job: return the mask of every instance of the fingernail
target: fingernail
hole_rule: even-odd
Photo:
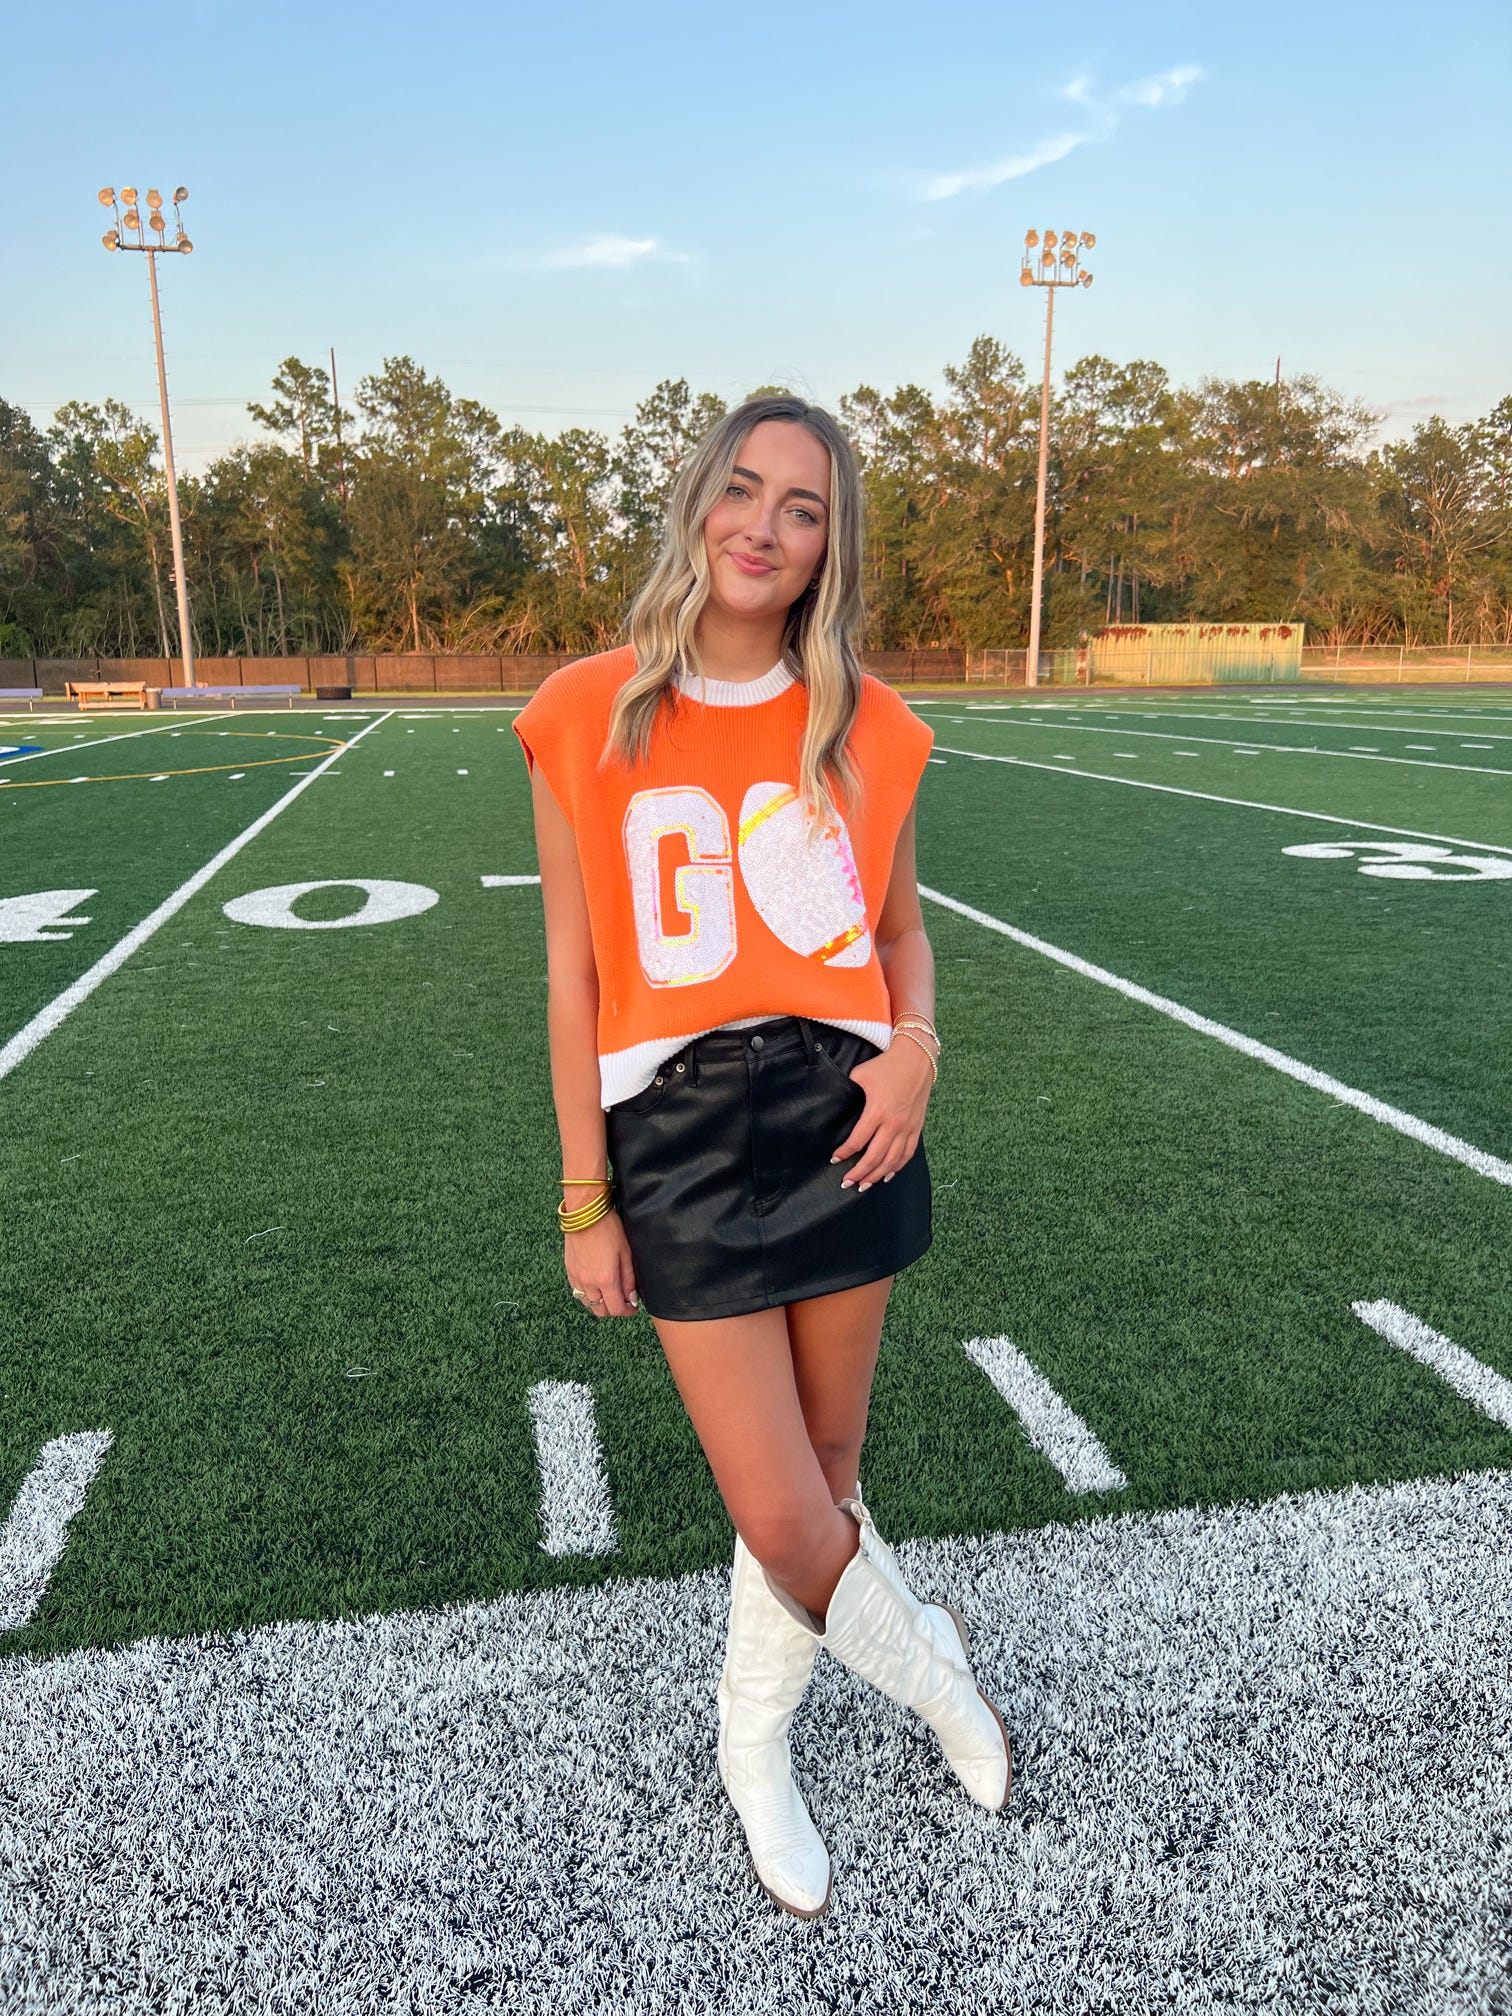
[[[864,1192],[867,1188],[871,1187],[871,1178],[866,1182],[864,1182],[859,1185],[859,1190]]]
[[[841,1159],[838,1153],[831,1155],[830,1160],[832,1164],[838,1163]]]
[[[841,1188],[852,1187],[853,1179],[851,1176],[848,1175],[842,1179]]]
[[[883,1180],[885,1182],[889,1182],[893,1179],[893,1175],[897,1172],[891,1172],[885,1176]]]

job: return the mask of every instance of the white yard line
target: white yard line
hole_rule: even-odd
[[[0,1050],[0,1080],[11,1072],[88,997],[167,922],[234,857],[302,794],[306,787],[389,716],[373,720],[348,742],[337,748],[205,864],[19,1030]]]
[[[1496,1182],[1512,1188],[1511,1163],[1221,1023],[939,891],[920,885],[920,894],[963,917],[1114,991],[1348,1106]]]
[[[74,755],[95,747],[126,740],[144,739],[149,736],[172,731],[179,724],[175,721],[148,728],[142,728],[81,742],[76,740],[61,744],[57,748],[39,750],[9,759],[7,768],[24,761],[38,760],[51,755]],[[190,721],[192,726],[204,725],[204,721],[233,717],[228,713],[205,716],[203,721]]]
[[[1410,1312],[1387,1300],[1353,1302],[1353,1312],[1388,1342],[1427,1365],[1465,1399],[1504,1428],[1512,1429],[1512,1383]]]
[[[1274,720],[1274,725],[1302,725],[1335,726],[1342,732],[1348,732],[1358,725],[1370,725],[1372,732],[1420,733],[1422,729],[1415,727],[1395,727],[1392,722],[1401,719],[1429,719],[1439,722],[1466,719],[1461,715],[1403,708],[1390,710],[1392,719],[1356,714],[1331,719],[1327,716],[1292,716]],[[1162,707],[1161,718],[1199,721],[1228,721],[1236,723],[1266,721],[1266,715],[1250,716],[1204,709],[1186,710]],[[1469,724],[1496,740],[1512,740],[1512,735],[1482,728],[1479,722],[1473,721]],[[1142,708],[1134,707],[1120,718],[1137,718],[1145,714]]]
[[[1058,1470],[1069,1491],[1080,1495],[1126,1489],[1127,1479],[1096,1436],[1023,1353],[1005,1336],[966,1339],[962,1347],[1016,1414],[1030,1443]]]
[[[1283,753],[1402,765],[1407,767],[1434,768],[1477,774],[1512,776],[1512,771],[1491,766],[1471,766],[1445,761],[1424,761],[1417,757],[1373,754],[1358,746],[1342,749],[1263,743],[1257,749],[1252,737],[1234,738],[1223,736],[1197,737],[1154,729],[1134,728],[1125,723],[1115,728],[1075,722],[1054,722],[1030,718],[1022,720],[994,717],[988,725],[1033,727],[1053,732],[1111,735],[1124,739],[1159,739],[1189,743],[1195,741],[1232,753]]]
[[[90,1486],[113,1440],[109,1431],[86,1431],[55,1438],[43,1445],[37,1463],[22,1482],[0,1535],[0,1633],[15,1630],[28,1621],[41,1599],[66,1544],[69,1525],[83,1507]]]
[[[529,1387],[528,1400],[534,1430],[541,1485],[542,1548],[549,1555],[604,1555],[617,1550],[614,1516],[597,1432],[593,1393],[588,1385],[576,1382],[541,1381]]]
[[[1029,768],[1059,777],[1073,777],[1135,788],[1333,824],[1443,842],[1485,852],[1512,855],[1512,846],[1483,842],[1421,829],[1409,829],[1364,819],[1354,819],[1262,801],[1254,801],[1131,777],[1123,773],[1098,773],[1079,769],[1059,768],[1054,764],[972,750],[955,749],[943,744],[943,752],[986,762]]]

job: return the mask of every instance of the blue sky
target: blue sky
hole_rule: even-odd
[[[1159,359],[1176,379],[1308,370],[1387,413],[1388,434],[1431,411],[1466,420],[1512,391],[1512,284],[1507,265],[1512,13],[1503,0],[1441,5],[1108,6],[1046,11],[996,4],[749,6],[505,5],[436,0],[426,9],[160,5],[137,14],[78,1],[14,18],[6,34],[13,87],[0,146],[10,198],[0,392],[44,423],[64,398],[116,396],[156,414],[144,261],[103,252],[100,185],[187,183],[191,259],[161,262],[176,441],[189,469],[251,429],[244,410],[287,353],[320,362],[334,343],[344,394],[386,354],[407,353],[511,422],[615,431],[663,376],[736,399],[758,382],[785,381],[828,403],[859,384],[942,386],[941,369],[989,331],[1039,369],[1043,296],[1017,284],[1027,227],[1095,230],[1094,285],[1059,304],[1057,364],[1091,352]]]

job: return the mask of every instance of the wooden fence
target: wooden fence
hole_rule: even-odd
[[[308,694],[327,687],[350,687],[354,694],[488,694],[532,692],[552,671],[584,654],[563,653],[528,656],[419,654],[201,658],[196,661],[196,685],[245,688],[294,685]],[[39,686],[45,694],[62,698],[67,680],[140,680],[152,688],[183,688],[184,679],[181,659],[88,657],[77,659],[0,659],[0,687]],[[963,684],[966,677],[966,653],[951,649],[867,652],[866,667],[892,684]]]

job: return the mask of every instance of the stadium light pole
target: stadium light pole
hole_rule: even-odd
[[[1046,504],[1054,290],[1064,286],[1091,286],[1094,275],[1080,267],[1080,248],[1095,248],[1095,234],[1029,230],[1025,237],[1020,278],[1021,286],[1043,286],[1047,291],[1044,361],[1040,423],[1030,632],[1026,664],[1026,685],[1033,688],[1038,682],[1043,582],[1043,563]]]
[[[183,229],[179,207],[189,194],[182,185],[174,191],[175,235],[172,243],[167,242],[161,195],[157,190],[147,190],[148,216],[144,226],[135,188],[123,187],[119,193],[127,207],[123,215],[114,188],[100,189],[97,200],[114,212],[115,226],[103,236],[102,243],[108,251],[133,250],[145,253],[149,274],[162,423],[162,434],[179,625],[179,637],[186,687],[193,688],[196,682],[178,495],[174,461],[155,260],[159,253],[191,254],[193,246]]]

